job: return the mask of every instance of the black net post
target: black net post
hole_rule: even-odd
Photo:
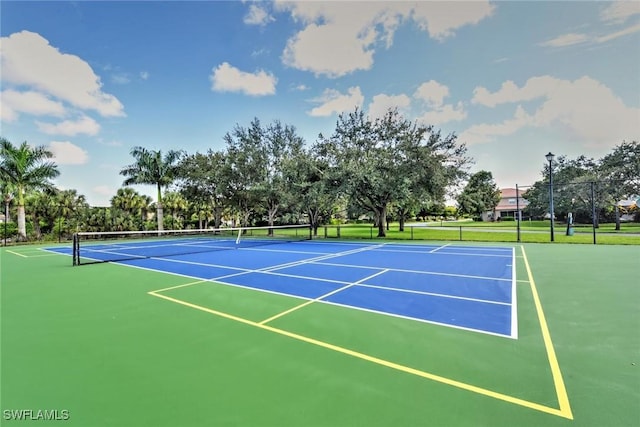
[[[79,237],[77,233],[73,234],[72,246],[72,250],[73,266],[76,266],[80,264],[79,245]]]

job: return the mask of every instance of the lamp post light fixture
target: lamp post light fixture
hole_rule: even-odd
[[[544,156],[549,163],[549,193],[550,203],[549,207],[550,221],[550,238],[551,242],[554,242],[554,212],[553,189],[553,182],[552,163],[555,157],[555,155],[550,152]]]

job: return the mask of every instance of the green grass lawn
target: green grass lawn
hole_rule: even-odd
[[[451,222],[431,222],[426,226],[421,223],[417,225],[410,223],[405,224],[405,230],[400,232],[398,223],[391,223],[386,233],[388,239],[413,240],[460,241],[528,243],[543,243],[550,242],[550,224],[542,221],[527,223],[522,223],[519,241],[515,222]],[[596,244],[640,245],[640,224],[624,224],[620,232],[614,232],[614,224],[603,224],[596,232]],[[318,231],[318,236],[331,238],[374,239],[377,235],[377,229],[370,224],[346,224],[338,226],[333,225],[320,227]],[[570,243],[593,244],[593,234],[591,228],[583,225],[577,225],[574,229],[574,235],[570,236],[566,235],[566,225],[557,224],[554,228],[554,241],[558,243]]]

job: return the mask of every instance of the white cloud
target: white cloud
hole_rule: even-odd
[[[368,108],[368,115],[372,118],[381,118],[391,109],[397,108],[399,112],[405,110],[410,106],[411,102],[410,98],[404,94],[393,96],[382,94],[374,96]]]
[[[117,192],[117,189],[110,187],[106,185],[100,185],[92,188],[92,191],[101,196],[105,196],[110,197],[114,196]]]
[[[54,156],[54,160],[57,164],[64,165],[77,165],[86,164],[89,157],[87,151],[75,145],[68,141],[51,141],[49,148],[52,152]]]
[[[618,31],[599,36],[589,36],[591,35],[573,33],[562,35],[555,38],[538,44],[541,46],[557,48],[587,43],[594,44],[604,43],[627,35],[635,33],[640,31],[640,24],[637,24]]]
[[[534,111],[527,113],[523,106],[518,106],[513,119],[508,119],[499,124],[483,124],[474,126],[464,132],[460,137],[470,143],[490,141],[494,136],[510,135],[527,126],[553,130],[560,133],[566,138],[579,141],[588,146],[606,146],[625,140],[636,140],[640,134],[640,109],[626,106],[620,98],[616,96],[610,88],[589,77],[583,77],[574,81],[558,79],[550,76],[542,76],[529,79],[521,88],[511,81],[504,82],[498,92],[492,93],[482,87],[475,88],[472,103],[493,107],[502,104],[537,101],[541,104]]]
[[[320,97],[311,101],[322,104],[316,107],[307,113],[312,116],[329,116],[335,113],[341,113],[347,111],[349,111],[362,106],[364,98],[360,89],[358,86],[349,88],[347,94],[343,94],[336,90],[330,89],[326,89]]]
[[[362,2],[342,2],[278,1],[275,6],[276,10],[289,12],[295,21],[303,22],[304,28],[288,40],[282,59],[285,65],[334,78],[359,70],[366,70],[372,68],[374,51],[379,43],[383,43],[388,48],[392,45],[395,32],[401,23],[413,20],[432,37],[441,40],[453,35],[456,29],[469,24],[474,24],[492,14],[494,7],[487,1],[461,2],[367,2],[365,7]]]
[[[0,95],[1,99],[2,117],[2,121],[9,122],[16,120],[21,112],[37,116],[44,116],[49,115],[59,117],[65,115],[65,109],[62,103],[50,99],[45,95],[39,92],[31,91],[20,92],[12,89],[4,90]]]
[[[534,77],[530,78],[522,87],[518,87],[513,81],[507,81],[502,84],[500,89],[496,92],[492,93],[484,87],[476,87],[474,90],[474,96],[471,102],[489,107],[494,107],[500,104],[528,101],[544,97],[549,98],[560,88],[564,85],[571,84],[570,81],[558,79],[554,77],[546,75],[547,76]]]
[[[248,13],[244,16],[243,22],[248,25],[257,25],[264,26],[271,22],[276,20],[262,7],[254,4],[250,5]]]
[[[149,77],[149,72],[145,71],[141,71],[139,74],[140,78],[143,80],[147,80]]]
[[[467,116],[464,106],[460,101],[457,105],[449,104],[444,104],[444,100],[450,96],[449,89],[446,85],[441,84],[434,80],[430,80],[421,84],[416,90],[413,95],[414,98],[423,102],[429,109],[417,119],[429,125],[439,125],[447,122],[464,120]]]
[[[100,130],[100,125],[90,117],[84,116],[77,120],[67,120],[55,124],[40,122],[35,122],[39,130],[44,133],[54,135],[74,136],[79,134],[96,135]]]
[[[637,24],[619,31],[595,38],[594,41],[598,43],[602,43],[621,37],[640,31],[640,24]]]
[[[611,23],[621,23],[625,21],[630,17],[634,15],[640,14],[640,3],[636,0],[623,0],[611,3],[605,8],[601,12],[600,16],[603,21]]]
[[[444,99],[449,96],[449,91],[448,87],[437,82],[433,80],[431,80],[420,85],[414,94],[415,98],[422,100],[432,107],[439,107],[443,105]]]
[[[531,123],[531,119],[521,106],[517,106],[514,117],[497,124],[482,124],[474,125],[460,134],[458,139],[464,143],[470,144],[477,144],[491,141],[496,137],[510,135],[516,133],[517,131]]]
[[[274,75],[261,70],[254,73],[250,73],[242,71],[232,66],[229,63],[225,62],[212,70],[213,72],[210,78],[212,82],[212,90],[222,92],[240,92],[249,95],[256,96],[271,95],[275,94],[277,79]]]
[[[122,85],[127,84],[131,82],[131,79],[128,73],[116,73],[111,76],[111,79],[113,83]]]
[[[453,35],[457,29],[467,25],[474,25],[493,14],[496,6],[488,1],[466,1],[456,2],[436,1],[430,2],[418,2],[413,11],[413,18],[419,25],[423,29],[427,30],[431,37],[438,40],[442,40]]]
[[[29,87],[47,95],[68,103],[80,109],[97,111],[101,116],[125,116],[123,106],[115,96],[103,92],[100,79],[86,62],[77,56],[63,53],[49,44],[47,40],[38,34],[26,30],[1,39],[0,54],[2,65],[2,81],[13,85]]]
[[[467,117],[467,113],[464,108],[463,104],[460,102],[456,105],[449,104],[440,106],[424,113],[418,120],[428,125],[438,125],[453,121],[459,121],[463,120]]]
[[[548,41],[540,43],[541,46],[548,47],[562,47],[574,45],[584,43],[590,40],[589,36],[584,34],[572,33],[562,35]]]
[[[370,43],[357,34],[357,29],[351,28],[338,31],[332,25],[321,25],[311,24],[288,41],[282,57],[284,63],[294,68],[312,72],[318,75],[325,75],[329,77],[339,77],[356,70],[365,70],[371,68],[373,61],[373,50],[369,47]]]

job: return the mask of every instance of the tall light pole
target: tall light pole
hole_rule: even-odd
[[[545,156],[549,164],[549,192],[550,204],[549,208],[550,218],[550,238],[551,242],[554,242],[554,212],[553,189],[553,182],[552,163],[555,157],[555,155],[550,152]]]

